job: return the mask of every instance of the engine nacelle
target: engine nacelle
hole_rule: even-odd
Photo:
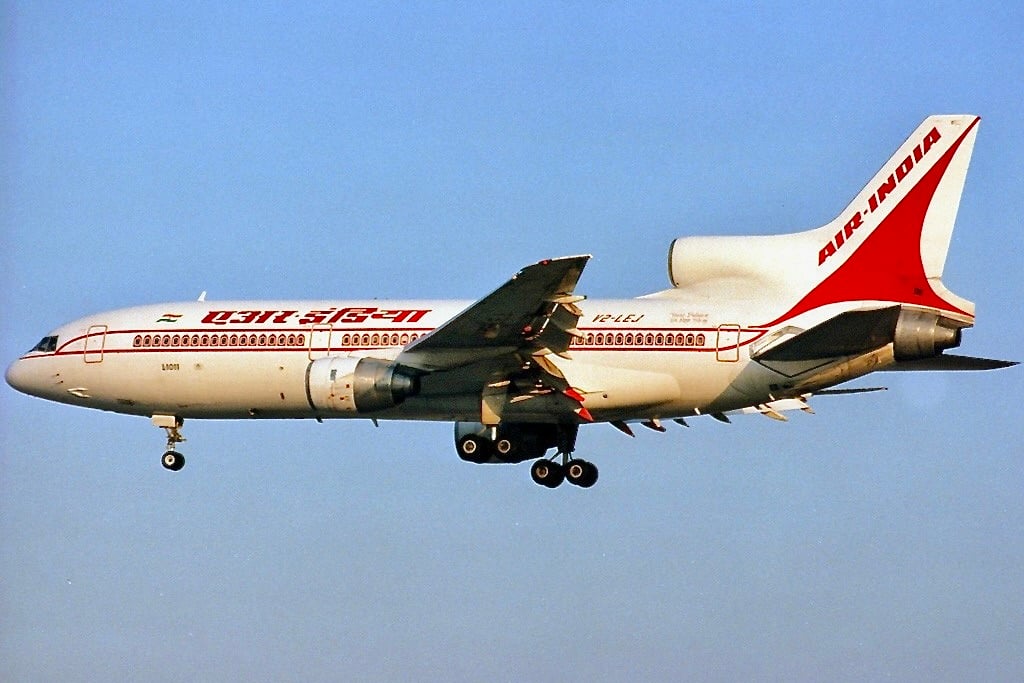
[[[402,403],[405,399],[418,393],[420,383],[415,375],[393,362],[370,358],[358,358],[343,356],[333,356],[312,361],[307,370],[306,387],[310,404],[317,410],[347,413],[370,413],[394,407]]]
[[[947,349],[959,346],[961,341],[961,328],[953,326],[933,312],[905,309],[900,312],[894,335],[894,356],[897,361],[904,361],[935,357]]]
[[[696,236],[680,237],[672,242],[668,254],[668,272],[671,285],[676,288],[688,288],[706,286],[716,282],[731,281],[741,281],[759,289],[771,286],[787,287],[787,269],[778,267],[782,263],[789,264],[798,263],[805,238],[798,235],[771,235],[767,236]]]

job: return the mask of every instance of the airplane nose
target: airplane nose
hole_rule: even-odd
[[[33,383],[32,380],[32,374],[25,361],[21,360],[17,360],[10,364],[5,373],[5,380],[11,387],[23,393],[32,394]]]

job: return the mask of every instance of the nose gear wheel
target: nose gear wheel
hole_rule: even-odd
[[[179,471],[185,466],[185,458],[181,453],[175,450],[176,445],[186,440],[180,431],[185,419],[176,416],[160,415],[153,415],[152,420],[153,425],[163,428],[167,435],[166,450],[161,459],[162,466],[171,471]]]

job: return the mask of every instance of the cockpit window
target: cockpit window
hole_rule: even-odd
[[[30,351],[35,352],[46,352],[51,353],[57,350],[58,336],[46,336]]]

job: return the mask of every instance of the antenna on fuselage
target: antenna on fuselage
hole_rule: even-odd
[[[205,302],[207,291],[203,290],[197,299],[198,302]]]

